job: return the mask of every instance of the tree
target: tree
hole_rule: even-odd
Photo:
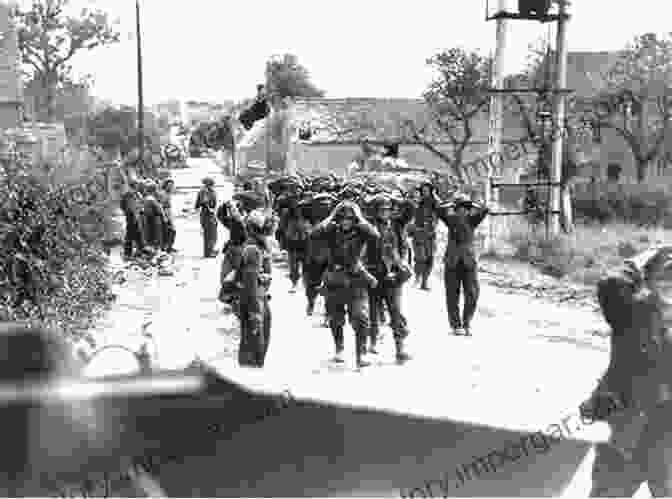
[[[109,107],[90,116],[87,125],[90,144],[110,149],[119,148],[123,155],[128,154],[137,144],[137,112],[134,107],[122,106],[118,108]],[[159,144],[161,135],[165,131],[160,128],[161,124],[152,113],[145,112],[144,118],[145,136],[145,145],[150,146]]]
[[[266,76],[269,88],[267,90],[275,97],[282,99],[289,97],[302,97],[307,98],[324,97],[325,92],[319,89],[312,83],[308,70],[298,62],[297,56],[290,54],[286,54],[279,58],[274,58],[267,63],[266,70]]]
[[[431,118],[423,127],[418,127],[413,120],[406,121],[414,139],[445,162],[450,168],[454,176],[464,183],[469,181],[469,175],[462,166],[465,151],[474,135],[472,120],[488,109],[489,97],[487,90],[489,86],[489,71],[491,60],[475,51],[470,52],[458,47],[439,52],[426,61],[438,74],[428,87],[423,96],[428,105]],[[432,136],[436,136],[436,131],[448,138],[452,146],[452,154],[446,154],[435,147],[432,143]]]
[[[107,14],[103,11],[85,8],[75,17],[67,15],[66,10],[70,0],[33,0],[29,9],[17,8],[16,20],[21,60],[29,79],[39,83],[44,92],[44,104],[49,122],[56,118],[55,101],[57,91],[67,82],[72,82],[72,74],[71,59],[79,52],[119,42],[119,34],[114,28]]]
[[[638,182],[644,182],[649,165],[662,153],[664,143],[670,132],[670,121],[672,117],[672,34],[661,37],[653,33],[646,33],[635,38],[633,42],[619,54],[619,58],[607,72],[601,75],[599,92],[597,96],[589,102],[584,114],[600,128],[611,128],[624,140],[634,157]]]

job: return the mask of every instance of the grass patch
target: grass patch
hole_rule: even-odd
[[[653,245],[668,240],[672,235],[672,231],[661,228],[646,228],[625,223],[593,224],[578,224],[573,234],[562,234],[556,237],[548,237],[543,227],[535,230],[524,220],[519,217],[513,217],[505,223],[504,230],[497,231],[495,247],[483,256],[503,256],[534,265],[541,273],[559,279],[565,279],[582,284],[593,285],[610,269],[621,264],[624,259],[631,257]]]

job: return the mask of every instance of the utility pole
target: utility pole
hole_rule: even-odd
[[[567,0],[558,0],[559,8],[559,16],[557,22],[556,49],[556,86],[554,94],[554,125],[552,135],[553,140],[551,178],[551,213],[550,234],[556,237],[560,232],[560,216],[562,205],[562,188],[560,184],[562,177],[563,149],[565,132],[566,98],[565,90],[567,81],[567,26],[569,19],[567,12]]]
[[[488,163],[485,190],[485,204],[496,204],[498,200],[497,189],[492,188],[494,170],[490,163],[496,163],[501,159],[502,131],[504,107],[504,93],[494,92],[490,98],[490,108],[488,150],[488,157],[494,160]],[[492,66],[492,88],[496,90],[504,90],[504,68],[506,44],[506,37],[508,26],[507,18],[499,17],[496,21],[496,46],[494,60]],[[494,239],[493,217],[488,217],[486,230],[485,247],[486,251],[491,250]],[[498,12],[505,12],[507,5],[507,0],[498,0]]]
[[[266,97],[266,101],[269,108],[269,112],[265,118],[265,156],[266,170],[267,174],[271,174],[271,101],[270,77],[271,67],[271,60],[268,60],[266,66],[265,85]]]
[[[141,33],[140,16],[140,9],[139,0],[136,0],[136,28],[137,50],[137,73],[138,95],[138,132],[137,130],[138,149],[140,164],[144,170],[144,107],[143,84],[142,61]]]

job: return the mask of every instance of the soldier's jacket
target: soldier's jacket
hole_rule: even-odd
[[[406,233],[406,228],[410,222],[414,215],[413,211],[414,207],[411,201],[405,201],[400,211],[400,215],[389,220],[388,225],[377,220],[373,224],[380,236],[367,245],[365,262],[368,268],[375,273],[386,273],[392,270],[391,268],[385,268],[385,254],[390,258],[399,259],[396,265],[401,265],[408,251]],[[390,254],[391,249],[397,253],[393,256]]]
[[[139,194],[135,191],[129,190],[122,195],[120,201],[120,207],[126,217],[134,217],[138,218],[142,213],[142,207],[143,201]]]
[[[626,264],[623,268],[611,274],[598,283],[598,297],[603,314],[612,331],[611,338],[610,362],[599,390],[618,394],[625,405],[646,410],[672,399],[672,337],[664,323],[663,311],[665,306],[658,294],[648,286],[639,273],[630,265]]]
[[[240,295],[240,300],[241,306],[245,306],[250,313],[262,313],[260,299],[267,297],[271,279],[271,271],[272,269],[270,251],[260,243],[251,239],[247,239],[243,245],[239,270],[239,277],[241,286]]]
[[[239,216],[234,216],[228,209],[227,204],[222,204],[219,208],[216,213],[217,218],[223,226],[230,231],[229,238],[227,245],[234,246],[240,246],[247,240],[247,233],[243,219]]]
[[[162,207],[166,220],[173,221],[173,218],[171,197],[168,193],[164,192],[160,192],[158,196],[158,200]]]
[[[444,255],[444,264],[446,268],[455,268],[460,261],[468,268],[475,268],[477,260],[474,243],[475,230],[485,218],[489,211],[487,207],[477,208],[475,214],[468,214],[464,216],[448,212],[444,207],[437,210],[437,214],[440,220],[442,220],[449,230],[449,236]]]
[[[435,237],[436,227],[438,220],[438,216],[437,214],[439,203],[437,199],[433,197],[429,198],[422,198],[415,208],[413,223],[413,229],[411,235],[414,237],[423,237],[430,238]]]
[[[325,282],[344,282],[343,287],[348,287],[347,283],[356,286],[367,286],[365,279],[356,272],[356,268],[364,268],[363,258],[366,244],[375,244],[380,237],[376,228],[364,220],[361,224],[353,226],[352,230],[344,233],[337,224],[326,224],[322,222],[316,226],[310,234],[310,238],[323,240],[329,249],[329,266]]]
[[[196,210],[201,210],[201,215],[214,215],[217,203],[217,199],[216,194],[213,189],[204,187],[198,193],[195,205]]]

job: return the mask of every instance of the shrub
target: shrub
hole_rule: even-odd
[[[604,192],[595,198],[589,193],[578,194],[574,199],[574,208],[576,216],[589,222],[596,221],[603,224],[616,221],[645,226],[654,226],[672,222],[672,200],[667,192],[661,190],[632,193],[618,192]]]
[[[0,176],[0,303],[0,313],[3,320],[30,320],[59,330],[70,340],[86,339],[93,342],[85,333],[100,307],[111,300],[109,275],[102,245],[101,229],[109,219],[109,208],[100,190],[82,184],[81,180],[77,184],[53,185],[26,163],[5,164]]]

